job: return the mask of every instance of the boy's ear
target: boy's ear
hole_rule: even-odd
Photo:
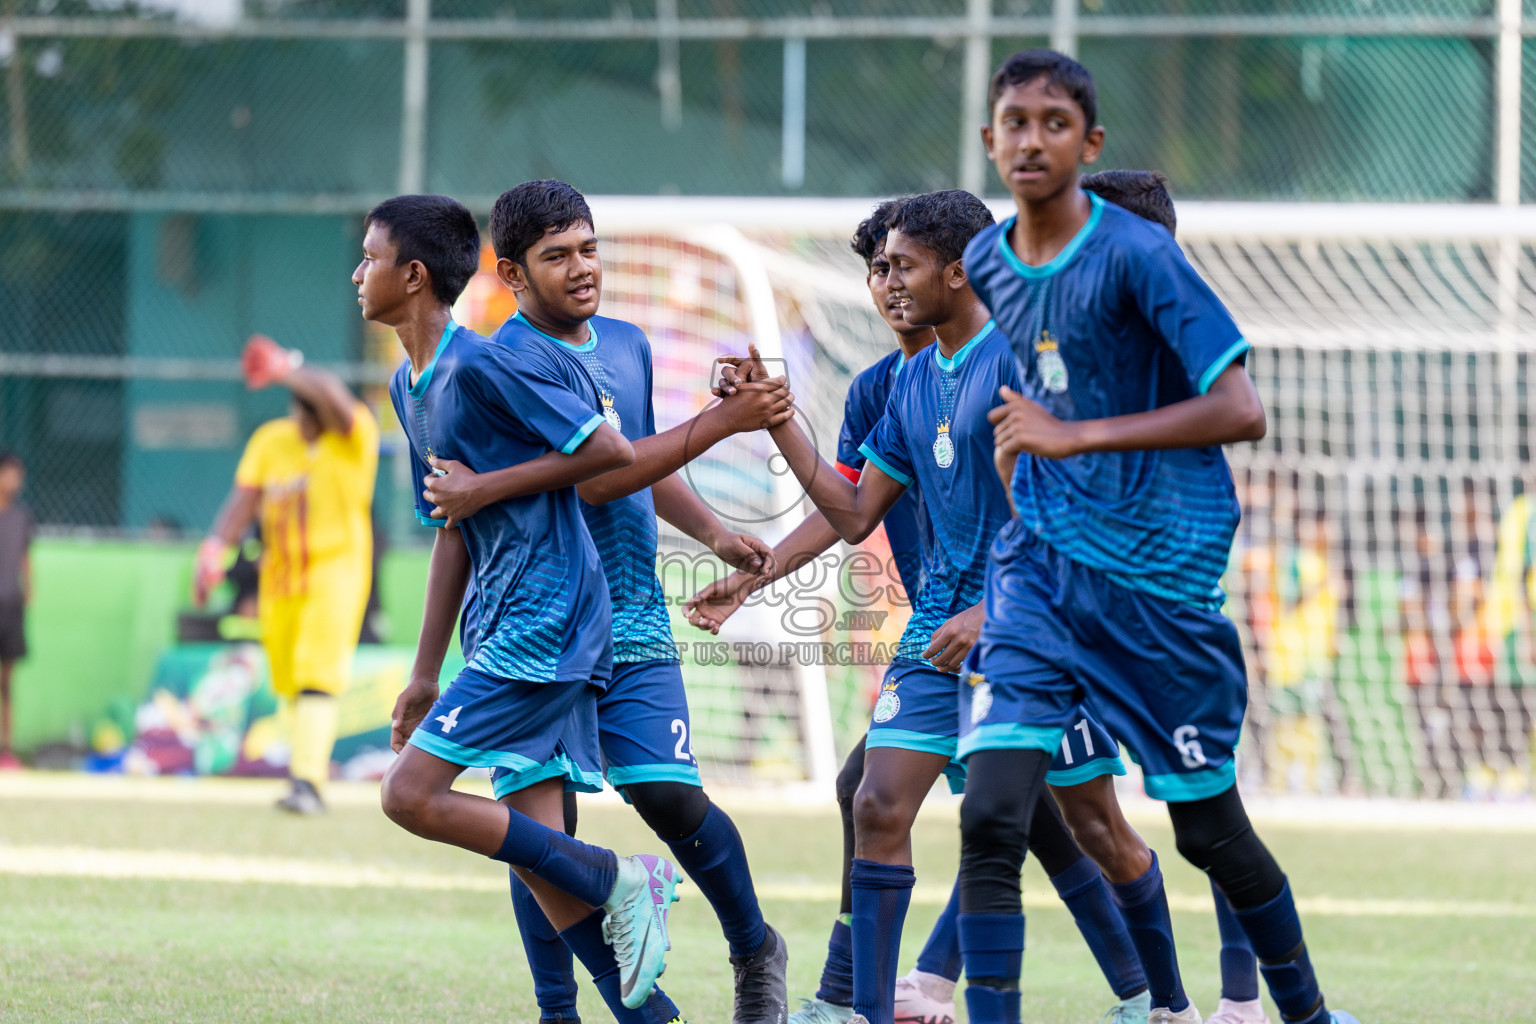
[[[947,287],[952,290],[959,290],[968,286],[968,278],[963,265],[963,260],[957,258],[944,268],[944,280]]]
[[[504,285],[515,293],[519,293],[527,289],[526,270],[522,265],[515,261],[508,258],[498,258],[495,269],[497,277]]]
[[[407,267],[405,286],[407,294],[413,294],[431,289],[430,272],[420,260],[412,260]]]
[[[1105,129],[1101,126],[1093,126],[1086,134],[1080,159],[1080,164],[1094,164],[1102,154],[1105,138]]]
[[[991,124],[981,126],[980,131],[981,140],[988,160],[995,163],[996,159],[993,148],[993,133]]]

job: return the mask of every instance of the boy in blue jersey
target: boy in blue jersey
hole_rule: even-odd
[[[920,487],[935,538],[912,613],[876,704],[866,742],[864,777],[854,798],[855,854],[850,873],[852,896],[853,1021],[893,1024],[895,972],[902,924],[915,875],[911,866],[910,828],[918,808],[939,774],[962,775],[952,760],[956,748],[958,672],[979,628],[987,542],[1009,515],[1007,499],[991,465],[990,411],[999,388],[1018,379],[1010,349],[968,286],[958,258],[965,243],[992,218],[983,203],[967,192],[950,191],[910,198],[891,219],[886,244],[890,287],[909,323],[933,325],[938,338],[899,374],[881,419],[860,450],[868,461],[856,485],[827,467],[796,423],[774,428],[772,435],[810,497],[840,536],[855,544],[869,534],[905,489]],[[1101,732],[1083,743],[1094,743],[1103,773],[1121,770]]]
[[[1229,902],[1212,880],[1211,885],[1220,937],[1221,997],[1217,1012],[1205,1020],[1205,1024],[1270,1024],[1258,992],[1259,978],[1257,960]],[[1176,212],[1166,187],[1167,179],[1157,171],[1109,170],[1084,176],[1078,183],[1081,188],[1167,229],[1170,235],[1176,235]],[[1008,462],[1002,478],[1011,480],[1013,461]],[[1004,459],[1016,461],[1017,453],[1005,453]]]
[[[792,417],[792,397],[780,380],[742,390],[681,425],[658,434],[653,411],[651,345],[638,326],[597,315],[603,278],[591,213],[581,193],[564,182],[545,180],[522,183],[499,197],[490,220],[499,276],[517,294],[519,311],[494,334],[494,343],[551,362],[564,386],[586,397],[635,448],[633,464],[579,484],[581,513],[593,537],[612,594],[613,679],[596,703],[603,772],[663,841],[715,910],[729,944],[735,979],[734,1024],[782,1024],[787,1016],[787,949],[781,936],[763,920],[742,841],[730,817],[707,798],[691,748],[689,711],[681,667],[657,570],[657,515],[698,540],[729,564],[749,572],[771,571],[771,553],[760,540],[726,529],[676,472],[730,434],[774,426]],[[439,505],[438,512],[473,522],[481,506],[520,491],[526,467],[483,461],[479,475],[459,462],[434,462],[446,475],[427,479],[427,497]],[[533,967],[544,1021],[575,1020],[569,956],[562,956],[523,887],[514,886],[514,901]]]
[[[1099,867],[1084,855],[1062,823],[1053,801],[1039,802],[1030,844],[1069,909],[1120,1002],[1105,1017],[1109,1024],[1140,1024],[1147,1016],[1149,994],[1141,965]],[[860,450],[879,422],[899,372],[936,339],[932,326],[909,324],[903,315],[904,299],[889,290],[890,265],[884,249],[888,222],[895,217],[905,199],[882,202],[855,232],[851,246],[867,263],[867,283],[876,308],[898,338],[898,349],[856,376],[849,390],[838,445],[837,470],[857,485],[868,460]],[[828,942],[828,951],[818,991],[790,1019],[790,1024],[844,1024],[853,1016],[852,897],[850,878],[855,849],[854,799],[864,776],[866,738],[860,738],[835,782],[843,823],[842,902]],[[961,968],[957,930],[958,887],[918,956],[916,968],[894,983],[895,1024],[930,1024],[955,1019],[954,992]],[[933,552],[933,532],[918,487],[908,488],[884,516],[897,571],[907,592],[915,597],[921,589],[922,560]],[[755,575],[739,572],[704,589],[686,609],[693,624],[715,632],[762,580]],[[827,550],[840,539],[823,514],[815,510],[774,549],[774,580]],[[1050,782],[1067,784],[1074,779],[1069,746]],[[1094,758],[1088,771],[1113,770],[1111,762]]]
[[[441,196],[401,196],[378,205],[368,216],[361,263],[353,275],[364,317],[394,327],[408,357],[391,380],[391,396],[419,471],[439,456],[492,463],[527,462],[554,450],[543,490],[497,504],[450,530],[417,499],[417,519],[437,529],[416,661],[392,716],[392,746],[400,755],[382,782],[384,813],[415,835],[458,845],[509,864],[532,890],[549,921],[584,959],[620,1021],[653,1024],[676,1018],[676,1008],[653,988],[667,949],[666,913],[677,879],[671,864],[657,857],[625,857],[573,840],[560,831],[565,786],[593,782],[582,769],[596,744],[595,699],[610,675],[609,600],[600,562],[578,510],[573,483],[632,462],[632,448],[594,409],[560,384],[550,360],[496,346],[453,322],[449,307],[477,267],[479,240],[474,219],[462,205]],[[472,578],[483,613],[482,636],[466,667],[440,695],[438,677],[466,586]],[[468,766],[507,769],[500,802],[450,789]]]
[[[985,682],[971,693],[970,729],[959,745],[970,779],[962,809],[962,893],[960,927],[971,1021],[981,1024],[1018,1023],[1022,920],[1018,882],[1033,805],[1072,706],[1086,696],[1114,735],[1137,754],[1149,794],[1167,801],[1179,852],[1210,876],[1234,907],[1284,1020],[1314,1024],[1354,1020],[1327,1010],[1311,966],[1285,876],[1251,828],[1235,788],[1232,759],[1246,702],[1246,680],[1236,630],[1221,614],[1219,582],[1239,514],[1220,444],[1263,436],[1264,411],[1241,363],[1248,346],[1228,313],[1188,264],[1169,233],[1078,188],[1078,166],[1096,160],[1103,142],[1091,76],[1080,64],[1052,51],[1027,51],[1007,59],[993,78],[984,142],[1020,213],[975,237],[964,255],[974,287],[1012,343],[1025,381],[994,414],[998,460],[1018,455],[1011,493],[1017,514],[993,544],[980,652]],[[1200,1020],[1183,996],[1153,1009],[1153,1023]]]

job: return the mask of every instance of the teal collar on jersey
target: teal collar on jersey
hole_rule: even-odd
[[[519,310],[513,317],[530,330],[542,337],[569,350],[576,352],[588,352],[594,350],[598,343],[598,334],[591,320],[586,322],[589,329],[589,341],[578,346],[554,337],[535,328]]]
[[[430,383],[437,362],[459,325],[450,317],[439,340],[432,359],[416,381],[408,389],[409,396],[414,399],[420,399],[425,393]]]
[[[1018,274],[1028,279],[1038,279],[1051,276],[1065,267],[1096,228],[1102,216],[1104,200],[1095,193],[1088,192],[1091,208],[1090,217],[1069,242],[1052,260],[1038,267],[1025,264],[1014,251],[1008,241],[1008,237],[1017,220],[1017,213],[1003,223],[999,238],[999,248],[1006,264]]]
[[[934,357],[940,368],[947,372],[955,372],[968,355],[977,345],[994,331],[996,327],[995,321],[989,320],[983,328],[960,348],[952,358],[947,358],[939,351],[937,342],[934,343]]]

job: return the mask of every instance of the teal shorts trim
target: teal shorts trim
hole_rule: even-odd
[[[409,744],[449,762],[467,767],[502,768],[514,772],[523,772],[543,767],[540,763],[522,755],[509,751],[484,750],[460,744],[418,727],[408,740]]]
[[[606,770],[606,778],[613,787],[622,791],[623,787],[634,784],[653,782],[673,782],[699,787],[703,786],[700,774],[696,766],[678,764],[638,765],[609,766]]]
[[[549,779],[562,778],[566,780],[564,788],[566,792],[597,793],[603,790],[602,776],[583,771],[563,753],[543,764],[526,771],[503,770],[492,774],[493,793],[498,800]]]
[[[866,748],[885,747],[904,749],[955,757],[958,742],[954,735],[944,736],[903,729],[881,728],[871,728],[867,735]]]
[[[1096,758],[1086,763],[1068,769],[1047,771],[1045,779],[1047,784],[1059,787],[1071,787],[1101,776],[1124,776],[1127,772],[1124,764],[1120,757],[1116,756],[1111,758]]]
[[[1230,759],[1220,766],[1199,771],[1174,774],[1144,775],[1144,786],[1148,796],[1167,802],[1188,802],[1206,799],[1219,795],[1235,785],[1235,760]]]
[[[950,780],[951,793],[964,792],[965,766],[955,758],[957,740],[952,736],[939,736],[915,731],[885,728],[873,728],[867,733],[866,749],[879,748],[902,749],[945,756],[950,758],[942,772]]]
[[[1039,750],[1054,754],[1059,749],[1065,730],[1059,727],[1028,726],[1017,723],[1005,722],[981,725],[968,732],[960,741],[957,755],[962,761],[977,751],[996,749],[1014,749]]]

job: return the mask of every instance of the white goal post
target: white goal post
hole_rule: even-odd
[[[1530,793],[1532,693],[1536,688],[1527,496],[1536,485],[1529,434],[1536,295],[1536,206],[1178,203],[1179,242],[1255,346],[1248,365],[1269,411],[1269,436],[1228,450],[1245,516],[1228,577],[1229,610],[1244,632],[1251,667],[1252,703],[1243,769],[1247,783],[1283,792],[1492,797]],[[764,354],[787,360],[802,413],[830,460],[848,380],[893,344],[872,306],[848,238],[877,199],[590,197],[610,270],[605,312],[654,327],[687,307],[698,350],[740,350],[751,336]],[[710,760],[736,765],[743,781],[764,776],[829,783],[838,750],[861,730],[871,673],[797,662],[750,668],[759,689],[793,700],[771,714],[794,721],[793,761],[726,751],[732,743],[760,743],[759,722],[733,738],[727,717],[716,717]],[[755,480],[760,495],[736,510],[750,519],[780,514],[756,527],[771,541],[800,520],[791,476],[774,470],[771,447],[728,443],[694,481]],[[780,629],[781,611],[743,609],[735,636],[778,645],[804,640]],[[658,413],[672,423],[697,410],[667,391],[658,369]],[[798,598],[837,596],[838,580],[827,576]],[[727,666],[711,685],[728,688],[739,666]],[[1007,201],[990,203],[999,217],[1012,213]]]

